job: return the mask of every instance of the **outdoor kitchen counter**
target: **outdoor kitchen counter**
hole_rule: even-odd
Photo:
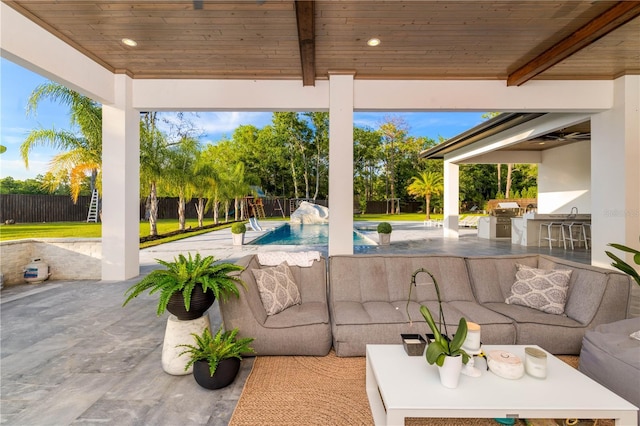
[[[513,245],[532,246],[538,246],[540,227],[540,223],[557,222],[563,222],[568,223],[572,222],[591,223],[591,214],[578,214],[574,215],[566,214],[550,214],[526,213],[525,215],[511,219],[511,240]]]

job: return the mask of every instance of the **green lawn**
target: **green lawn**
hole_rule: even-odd
[[[102,229],[101,223],[69,222],[53,222],[49,223],[19,223],[12,225],[0,225],[0,241],[35,238],[100,238]],[[157,221],[158,234],[163,234],[178,230],[178,223],[176,219],[162,219]],[[149,222],[140,222],[140,237],[149,236]],[[188,219],[185,226],[189,227],[196,228],[198,224],[196,219]],[[213,225],[213,220],[209,218],[204,220],[204,225]],[[195,234],[189,234],[190,237]]]
[[[0,241],[36,238],[100,238],[102,229],[100,223],[70,222],[54,222],[50,223],[19,223],[12,225],[0,225]],[[403,213],[395,215],[375,214],[356,215],[353,220],[360,221],[423,221],[425,217],[423,213]],[[183,234],[175,235],[170,237],[141,244],[141,248],[147,247],[212,231],[208,229]],[[178,223],[176,219],[160,219],[158,223],[158,234],[164,234],[178,230]],[[149,222],[141,222],[139,236],[144,237],[149,235]],[[196,228],[198,224],[196,219],[187,219],[186,227]],[[204,220],[204,226],[213,224],[211,217]],[[442,215],[431,215],[431,219],[442,219]],[[284,220],[277,217],[270,220]]]

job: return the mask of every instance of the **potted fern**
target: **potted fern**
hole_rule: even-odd
[[[174,258],[174,262],[168,262],[156,259],[158,263],[166,268],[153,271],[126,291],[123,306],[127,305],[134,298],[147,291],[151,294],[159,293],[157,316],[161,315],[167,310],[181,320],[191,320],[201,317],[212,304],[216,298],[226,301],[229,295],[239,296],[238,284],[245,285],[238,276],[229,276],[230,272],[244,270],[241,266],[230,263],[216,263],[213,256],[201,257],[198,252],[193,258],[190,252],[187,257],[181,254]]]
[[[377,225],[377,229],[379,240],[380,245],[389,245],[390,243],[390,237],[392,230],[392,225],[387,222],[381,222]]]
[[[205,328],[202,335],[192,334],[195,340],[195,344],[183,344],[177,346],[186,348],[179,356],[188,355],[189,359],[185,367],[186,372],[193,364],[193,374],[196,381],[199,385],[207,389],[217,389],[225,387],[232,383],[239,371],[242,354],[253,353],[253,349],[249,346],[253,338],[237,338],[238,328],[225,332],[221,326],[213,337],[209,329]]]
[[[233,245],[244,245],[244,239],[246,231],[246,227],[245,223],[241,222],[236,222],[232,224],[231,228],[233,243]]]

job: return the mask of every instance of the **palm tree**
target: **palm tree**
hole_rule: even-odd
[[[27,105],[27,114],[35,114],[40,101],[47,98],[70,108],[70,123],[72,127],[77,127],[79,132],[75,133],[67,130],[45,129],[33,129],[19,148],[27,169],[29,164],[29,153],[38,146],[47,146],[64,152],[53,157],[49,171],[53,177],[47,184],[48,190],[53,191],[69,177],[72,199],[76,202],[87,173],[91,176],[90,186],[91,192],[99,187],[102,150],[102,110],[100,104],[80,94],[57,83],[49,82],[40,85],[31,93]]]
[[[197,199],[196,208],[198,219],[198,226],[203,227],[204,214],[211,208],[214,208],[214,223],[217,224],[218,220],[217,212],[218,206],[217,188],[219,179],[217,172],[207,158],[203,151],[198,151],[196,155],[195,165],[193,173],[194,195]],[[208,199],[206,203],[204,199]]]
[[[439,173],[423,171],[417,176],[412,177],[410,184],[407,188],[408,193],[416,197],[424,197],[426,204],[426,215],[425,220],[430,220],[430,202],[432,195],[438,195],[442,192],[444,187],[443,182],[443,177]]]
[[[148,193],[147,200],[148,218],[150,226],[149,236],[157,236],[157,224],[158,204],[157,193],[159,180],[161,181],[167,162],[168,153],[165,135],[157,129],[157,113],[153,112],[149,112],[144,114],[140,124],[140,174],[141,194]]]
[[[195,185],[194,173],[196,156],[199,151],[199,146],[198,141],[192,138],[183,138],[180,143],[173,147],[169,151],[169,161],[164,173],[163,182],[169,192],[173,192],[177,191],[178,201],[179,230],[185,230],[186,218],[185,214],[186,208],[186,203],[190,201],[193,196]]]
[[[229,192],[229,194],[234,200],[234,220],[246,220],[246,213],[244,210],[244,203],[241,202],[244,197],[250,192],[250,185],[245,174],[245,167],[244,163],[240,162],[233,166],[228,175],[229,179],[225,186]]]

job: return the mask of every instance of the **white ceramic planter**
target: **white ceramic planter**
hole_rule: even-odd
[[[241,234],[232,234],[233,241],[233,245],[242,245],[244,244],[244,240],[245,234],[243,233]]]
[[[463,356],[458,356],[454,357],[446,356],[442,367],[438,367],[441,383],[444,386],[448,388],[457,388],[462,368],[462,362]]]
[[[379,239],[379,244],[382,245],[389,245],[390,243],[390,239],[391,235],[390,233],[388,234],[378,233]]]

